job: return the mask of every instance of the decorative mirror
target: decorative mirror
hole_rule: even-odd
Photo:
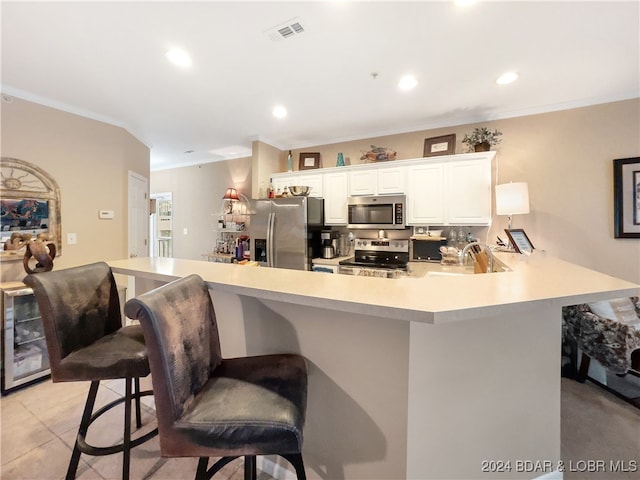
[[[1,212],[1,240],[3,244],[11,239],[12,234],[31,235],[32,239],[36,238],[38,234],[45,233],[49,235],[49,241],[54,243],[57,251],[57,255],[61,254],[62,246],[61,235],[60,191],[56,182],[49,174],[37,166],[22,160],[6,157],[2,157],[0,163],[2,191],[0,200]],[[21,248],[14,253],[15,259],[21,259],[24,252]]]

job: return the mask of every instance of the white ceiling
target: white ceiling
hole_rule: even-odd
[[[593,1],[545,2],[479,2],[463,10],[450,1],[430,2],[324,1],[308,2],[12,2],[2,1],[2,92],[122,126],[150,147],[152,170],[244,156],[236,147],[250,151],[252,140],[259,139],[285,150],[394,133],[427,129],[640,97],[640,2]],[[266,32],[296,17],[305,28],[303,33],[276,42]],[[186,49],[194,60],[191,69],[180,69],[168,63],[164,54],[171,46]],[[396,83],[405,72],[414,74],[420,83],[412,92],[399,91]],[[495,79],[506,70],[519,71],[519,81],[507,86],[496,86]],[[275,104],[285,105],[290,115],[280,121],[270,114]]]

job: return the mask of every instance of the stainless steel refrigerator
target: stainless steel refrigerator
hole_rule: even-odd
[[[311,270],[311,259],[321,256],[321,233],[324,222],[324,202],[321,198],[298,196],[294,197],[257,200],[251,200],[250,217],[250,239],[251,259],[263,266],[301,270]]]

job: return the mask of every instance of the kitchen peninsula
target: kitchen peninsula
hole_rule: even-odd
[[[536,478],[554,469],[560,459],[560,394],[561,306],[640,294],[637,285],[568,263],[538,251],[530,256],[502,253],[495,256],[511,271],[477,275],[425,276],[421,278],[384,279],[233,265],[165,258],[138,258],[108,262],[116,273],[135,277],[136,294],[194,272],[203,277],[211,289],[219,324],[223,353],[226,357],[288,351],[302,353],[309,361],[308,414],[303,452],[309,479],[355,479]],[[543,470],[517,471],[517,461],[546,462]]]

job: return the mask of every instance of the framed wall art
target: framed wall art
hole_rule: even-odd
[[[617,159],[613,160],[614,172],[614,234],[615,238],[640,238],[640,157],[635,157],[631,158]]]
[[[450,155],[455,153],[456,137],[455,133],[447,135],[429,138],[425,139],[423,157],[437,156],[442,155]]]
[[[320,153],[300,153],[299,158],[299,170],[316,169],[320,167]]]
[[[523,229],[505,229],[505,233],[506,233],[514,249],[517,253],[532,254],[534,247],[531,241]]]

